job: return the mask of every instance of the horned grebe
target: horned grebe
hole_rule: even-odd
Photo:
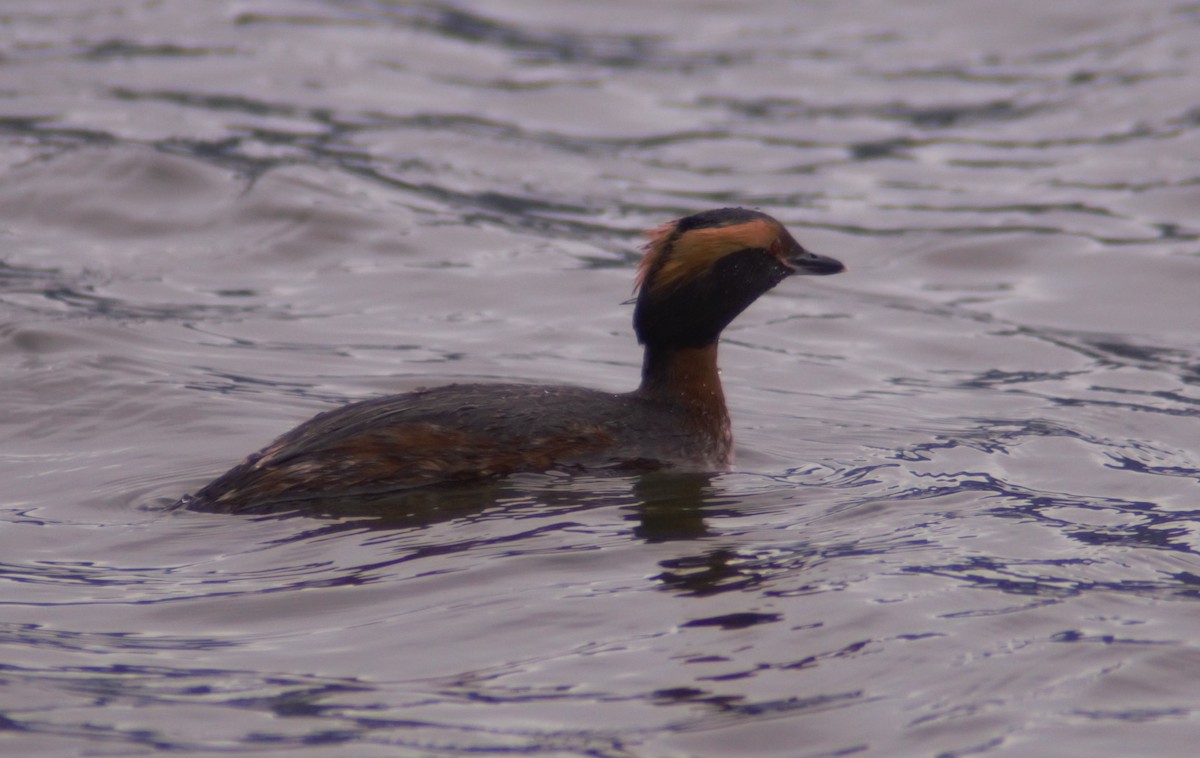
[[[637,274],[633,328],[644,349],[641,385],[630,393],[611,393],[578,387],[519,384],[456,384],[363,401],[316,415],[181,502],[189,507],[232,512],[315,499],[380,493],[445,482],[460,482],[563,467],[686,466],[714,470],[732,461],[732,432],[717,367],[717,343],[722,330],[751,303],[791,274],[837,274],[845,269],[839,261],[806,251],[778,221],[759,211],[726,207],[685,217],[653,229]]]

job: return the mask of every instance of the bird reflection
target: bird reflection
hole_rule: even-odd
[[[703,506],[713,478],[709,474],[654,471],[634,475],[622,474],[610,478],[590,476],[580,480],[589,486],[537,486],[522,488],[519,483],[500,481],[418,488],[366,495],[297,498],[261,503],[238,514],[258,518],[305,518],[325,522],[328,531],[351,529],[393,530],[419,528],[481,514],[491,508],[522,501],[553,512],[608,506],[623,506],[630,510],[630,519],[636,522],[633,534],[648,542],[695,539],[709,535]],[[207,507],[203,502],[185,502],[180,507],[197,512],[225,512]],[[627,480],[630,488],[611,486]]]
[[[705,521],[703,507],[705,496],[711,485],[711,475],[697,473],[676,473],[656,472],[641,476],[634,483],[633,490],[636,500],[631,518],[637,522],[633,534],[650,543],[694,539],[709,536],[709,531]]]
[[[755,586],[763,578],[735,549],[713,544],[709,518],[737,515],[714,485],[711,474],[657,470],[604,476],[535,476],[531,478],[411,489],[381,494],[298,499],[261,504],[238,517],[258,519],[294,519],[303,526],[280,542],[296,542],[348,532],[404,532],[446,523],[471,521],[490,512],[514,507],[558,520],[595,508],[619,507],[632,525],[631,535],[645,543],[692,542],[703,549],[660,560],[657,580],[664,591],[693,595],[708,595]],[[188,511],[207,511],[196,504],[186,504]]]

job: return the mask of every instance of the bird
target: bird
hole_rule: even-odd
[[[640,384],[631,392],[615,393],[575,386],[508,383],[452,384],[359,401],[319,414],[278,438],[180,502],[192,508],[233,513],[322,499],[393,492],[453,483],[486,481],[517,473],[562,470],[678,468],[715,471],[733,464],[731,422],[718,371],[718,341],[723,330],[753,302],[791,275],[835,275],[846,268],[839,260],[805,250],[779,221],[758,210],[731,206],[684,216],[650,230],[636,274],[633,328],[643,352]]]

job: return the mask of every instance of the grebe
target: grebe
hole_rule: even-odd
[[[722,330],[751,303],[791,274],[836,275],[845,269],[839,261],[806,251],[777,220],[759,211],[726,207],[690,215],[651,230],[637,274],[633,327],[644,352],[640,387],[630,393],[611,393],[578,387],[519,384],[456,384],[361,401],[318,415],[288,432],[182,502],[193,508],[233,512],[307,500],[383,493],[437,483],[469,481],[562,467],[633,467],[684,466],[715,470],[732,462],[732,433],[717,366],[717,343]]]

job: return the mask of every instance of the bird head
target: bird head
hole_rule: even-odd
[[[637,298],[633,324],[640,343],[666,347],[701,347],[714,343],[724,328],[750,304],[790,275],[832,275],[845,270],[842,262],[810,252],[801,246],[779,222],[765,213],[741,208],[722,208],[686,216],[651,230],[636,280]]]

